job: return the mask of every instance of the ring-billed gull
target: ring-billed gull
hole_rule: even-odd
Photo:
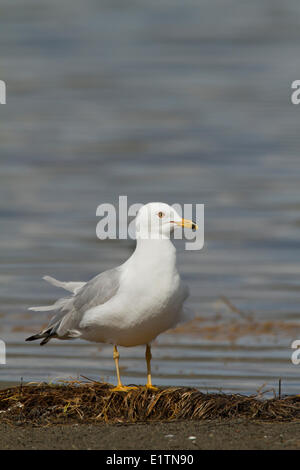
[[[64,340],[79,338],[90,341],[110,343],[114,345],[113,357],[115,361],[118,384],[113,390],[125,391],[131,387],[123,386],[120,378],[118,345],[128,347],[146,344],[147,378],[146,388],[154,389],[151,379],[151,342],[161,333],[188,319],[189,315],[183,304],[188,295],[188,288],[182,284],[176,266],[176,250],[169,237],[177,225],[194,229],[198,228],[194,222],[181,218],[173,208],[163,203],[148,203],[140,209],[135,220],[136,228],[136,249],[129,259],[122,265],[99,274],[88,282],[62,282],[45,275],[45,280],[72,293],[70,297],[60,299],[50,306],[30,308],[36,311],[57,311],[48,326],[39,333],[27,338],[27,341],[42,339],[41,346],[53,338]]]

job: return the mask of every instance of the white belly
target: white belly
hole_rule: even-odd
[[[90,341],[101,342],[107,342],[124,346],[135,346],[149,343],[161,333],[173,327],[180,321],[182,313],[182,305],[187,295],[185,288],[181,285],[179,276],[172,282],[172,290],[170,287],[170,283],[161,281],[159,284],[160,288],[139,289],[139,282],[135,283],[134,288],[134,292],[130,293],[128,289],[124,285],[124,292],[120,292],[114,300],[110,301],[105,304],[90,310],[85,314],[83,320],[80,325],[81,337]]]
[[[175,250],[169,239],[167,243],[160,243],[155,246],[156,251],[154,257],[150,244],[146,244],[149,248],[148,257],[143,250],[143,256],[139,258],[139,253],[128,260],[122,267],[122,273],[119,290],[113,298],[104,304],[89,310],[85,313],[79,327],[83,339],[99,342],[107,342],[124,346],[134,346],[149,343],[159,334],[175,326],[182,319],[182,305],[187,295],[187,289],[182,286],[175,264]],[[159,253],[157,246],[162,247]]]

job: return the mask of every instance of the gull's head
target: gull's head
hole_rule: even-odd
[[[192,221],[182,218],[172,207],[167,204],[158,202],[156,203],[152,202],[142,206],[137,215],[135,223],[136,225],[136,234],[137,238],[148,239],[163,239],[170,238],[170,236],[176,227],[185,227],[196,230],[198,229],[197,224]]]

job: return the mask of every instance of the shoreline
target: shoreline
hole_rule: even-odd
[[[203,422],[189,421],[162,423],[108,424],[103,423],[95,424],[56,425],[49,427],[35,427],[31,425],[13,426],[4,423],[0,424],[0,450],[119,450],[256,450],[300,450],[300,422],[266,422],[255,422],[237,419],[228,421],[220,420],[207,421]]]

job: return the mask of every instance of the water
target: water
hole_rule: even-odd
[[[211,390],[254,392],[261,387],[277,390],[278,379],[282,377],[284,393],[299,392],[299,368],[291,363],[291,341],[300,337],[297,327],[300,310],[299,281],[300,270],[299,247],[300,206],[299,107],[290,104],[291,82],[299,78],[300,8],[298,1],[229,1],[213,0],[198,2],[173,0],[105,1],[83,0],[17,1],[2,0],[1,10],[0,47],[1,61],[0,79],[7,82],[7,105],[1,107],[0,141],[1,145],[0,199],[1,239],[0,292],[1,296],[0,337],[7,342],[7,366],[0,366],[0,381],[39,380],[81,375],[115,381],[111,347],[80,342],[53,343],[43,348],[23,340],[47,322],[47,314],[27,312],[27,306],[52,303],[61,292],[40,280],[46,274],[68,280],[85,280],[124,261],[135,247],[132,241],[98,241],[95,235],[97,206],[103,202],[117,203],[119,195],[127,194],[129,203],[159,200],[170,203],[205,203],[205,248],[198,252],[184,251],[184,243],[178,242],[180,272],[192,290],[189,305],[198,317],[205,317],[213,325],[243,320],[218,302],[222,294],[243,311],[252,311],[256,322],[283,322],[295,324],[295,330],[288,334],[244,335],[234,340],[213,334],[208,339],[199,327],[194,335],[189,331],[161,335],[153,348],[153,381],[160,385],[189,385]],[[145,383],[144,348],[121,349],[121,363],[125,383]],[[214,317],[221,311],[222,317],[218,324]]]

